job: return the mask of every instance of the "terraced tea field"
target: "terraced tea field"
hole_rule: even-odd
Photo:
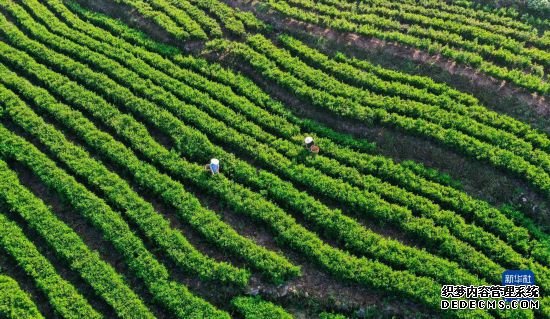
[[[311,0],[112,0],[91,1],[55,0],[0,0],[0,318],[550,318],[550,110],[547,74],[550,68],[550,25],[544,11],[538,16],[455,1]],[[441,309],[442,285],[500,286],[504,270],[532,270],[540,291],[537,309]],[[304,138],[312,137],[318,152],[305,146]]]

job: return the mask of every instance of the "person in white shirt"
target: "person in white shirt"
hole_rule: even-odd
[[[211,158],[210,164],[208,166],[213,176],[214,175],[218,173],[219,173],[219,160],[215,158],[213,158],[212,160]]]
[[[310,152],[314,154],[318,154],[320,149],[319,148],[315,143],[312,137],[311,136],[307,136],[304,141],[305,145],[305,146]]]
[[[314,145],[314,141],[312,137],[311,136],[307,136],[304,141],[305,143],[306,148],[311,151],[311,147]]]

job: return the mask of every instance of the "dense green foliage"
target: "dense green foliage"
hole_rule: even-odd
[[[333,112],[339,115],[364,121],[368,123],[375,122],[396,127],[411,133],[428,137],[442,143],[458,149],[468,155],[476,158],[485,160],[496,166],[506,169],[528,180],[548,196],[550,192],[550,176],[544,166],[548,161],[548,154],[539,150],[535,150],[535,154],[540,154],[540,162],[537,158],[521,157],[515,154],[519,149],[513,151],[489,144],[465,133],[454,127],[442,127],[437,121],[409,115],[403,115],[385,108],[400,107],[400,104],[386,104],[382,101],[371,100],[366,97],[361,101],[357,101],[348,97],[334,95],[330,92],[337,89],[328,87],[334,82],[327,81],[327,76],[320,72],[307,72],[302,63],[300,67],[291,65],[295,60],[289,57],[279,57],[281,63],[288,63],[284,67],[291,67],[302,76],[307,77],[305,81],[279,68],[273,61],[244,44],[236,42],[228,42],[224,40],[217,40],[209,42],[210,48],[221,50],[227,50],[238,55],[250,63],[259,72],[274,81],[315,105]],[[507,145],[503,138],[493,134],[493,129],[488,129],[486,133],[493,136],[489,137],[502,146]],[[460,125],[464,129],[472,129],[466,124],[459,121],[448,124],[452,126]],[[311,87],[306,81],[315,81],[321,88]],[[281,50],[271,51],[264,47],[265,53],[269,52],[272,57]],[[263,41],[261,36],[253,36],[250,41]],[[430,116],[430,111],[424,110],[417,113]],[[348,94],[348,90],[344,88],[336,94]],[[522,144],[528,147],[525,141],[518,141],[517,147]],[[404,110],[407,111],[408,105],[403,105]],[[482,130],[475,133],[485,134]],[[370,105],[365,103],[375,103],[378,105]]]
[[[121,153],[123,145],[119,143],[113,157],[122,162],[124,167],[132,168],[138,183],[146,185],[153,191],[176,208],[180,216],[187,220],[210,239],[225,249],[231,249],[259,268],[265,270],[266,274],[272,276],[277,280],[297,272],[296,268],[289,264],[285,259],[257,246],[251,241],[238,235],[234,230],[224,223],[212,212],[200,207],[199,203],[192,195],[188,194],[182,186],[176,183],[167,176],[161,174],[149,165],[140,164],[135,155],[131,156],[127,150]],[[96,112],[103,111],[103,116],[110,118],[113,124],[119,121],[127,122],[126,117],[112,118],[107,109],[100,106],[107,103],[89,92],[87,93],[72,82],[72,91],[63,91],[68,98],[72,97],[81,102],[85,102],[86,106],[93,107]],[[96,137],[95,145],[102,145],[106,142],[103,135]],[[43,68],[42,76],[60,76]],[[82,100],[82,95],[90,98],[89,103]],[[88,128],[80,123],[78,127],[82,129]],[[113,146],[104,145],[111,150]],[[130,161],[132,159],[136,164],[132,165]],[[51,87],[52,92],[57,90]],[[188,199],[182,202],[181,198]],[[59,84],[59,89],[63,86]],[[222,271],[220,275],[224,276]],[[241,279],[237,281],[242,283]],[[84,135],[90,137],[94,136]]]
[[[231,301],[234,307],[242,314],[245,319],[290,319],[295,318],[288,313],[282,308],[270,302],[265,301],[258,297],[237,297]]]
[[[145,247],[140,239],[133,234],[123,219],[100,199],[76,181],[73,177],[56,167],[54,163],[30,144],[10,134],[4,127],[0,128],[2,141],[2,148],[0,152],[4,158],[13,158],[21,162],[30,169],[49,187],[53,189],[73,207],[76,213],[80,213],[96,227],[101,230],[105,239],[109,240],[122,256],[124,256],[129,267],[137,277],[144,281],[154,298],[161,303],[178,318],[202,318],[206,317],[217,318],[228,318],[228,315],[218,310],[203,300],[191,294],[185,286],[170,280],[168,271],[154,257]]]
[[[462,14],[438,9],[434,10],[429,7],[435,0],[424,4],[408,1],[396,1],[370,0],[359,3],[355,3],[339,0],[266,0],[265,3],[278,12],[305,22],[326,26],[337,30],[356,33],[389,41],[396,41],[408,46],[419,48],[431,53],[438,53],[457,62],[470,65],[494,77],[508,81],[532,91],[547,94],[550,89],[550,84],[546,81],[544,76],[550,68],[550,55],[547,51],[547,43],[527,26],[519,24],[520,31],[514,26],[509,28],[510,23],[503,17],[489,14],[467,17]],[[525,68],[530,72],[524,73]],[[526,40],[530,45],[525,45]]]
[[[21,289],[15,280],[7,276],[0,274],[0,315],[8,319],[38,319],[43,318],[36,306],[25,292],[21,290]]]
[[[138,297],[127,285],[124,280],[110,265],[103,261],[98,253],[90,250],[75,232],[55,216],[53,212],[39,199],[22,185],[21,185],[17,176],[7,165],[4,161],[0,161],[0,173],[1,177],[0,190],[1,198],[9,209],[18,214],[34,229],[40,234],[45,242],[54,249],[60,258],[64,259],[73,270],[77,271],[88,284],[95,289],[97,294],[113,307],[118,315],[123,318],[147,317],[154,318],[153,314],[149,311]],[[3,138],[15,137],[2,126]],[[3,149],[10,146],[2,142]]]
[[[0,215],[0,243],[5,251],[15,259],[19,267],[23,268],[27,274],[33,278],[37,285],[44,293],[48,297],[48,301],[57,312],[65,318],[102,318],[102,316],[94,310],[80,293],[68,282],[59,275],[53,265],[43,256],[39,252],[34,244],[26,238],[22,230],[15,223],[11,221],[4,215]]]
[[[296,113],[286,104],[276,100],[254,82],[274,84],[330,115],[384,125],[424,137],[527,179],[543,193],[550,191],[550,136],[520,121],[484,108],[475,97],[433,80],[388,69],[340,54],[325,54],[285,33],[269,38],[258,33],[271,29],[256,17],[219,0],[117,0],[112,8],[125,8],[163,29],[173,41],[218,39],[207,43],[207,49],[222,52],[229,63],[247,61],[242,69],[254,74],[253,80],[201,57],[183,54],[174,46],[155,42],[145,34],[107,16],[61,0],[1,1],[0,7],[0,207],[8,212],[0,217],[0,251],[11,257],[43,295],[56,315],[65,318],[102,318],[106,309],[94,309],[85,298],[99,297],[112,313],[121,318],[152,318],[158,315],[181,318],[293,318],[272,296],[261,300],[263,280],[279,285],[307,285],[312,267],[321,270],[333,279],[367,288],[375,295],[404,298],[432,316],[468,318],[530,318],[547,315],[550,310],[550,260],[548,234],[525,216],[509,208],[498,209],[467,194],[453,177],[413,161],[399,163],[378,154],[375,144]],[[371,0],[356,4],[337,0],[268,0],[273,7],[299,13],[316,23],[327,23],[338,28],[419,41],[428,48],[467,58],[510,72],[530,70],[515,80],[538,79],[532,87],[539,86],[548,61],[547,45],[529,25],[490,13],[429,1],[423,7],[407,0],[394,2]],[[534,270],[543,295],[539,311],[440,311],[441,284],[483,285],[500,283],[501,272],[508,268]],[[81,228],[58,218],[59,208],[50,199],[54,197],[98,235],[113,250],[108,257],[89,249],[89,235],[80,237]],[[41,317],[26,295],[11,284],[19,306],[7,305],[0,276],[0,316],[11,310],[21,317]],[[304,136],[313,136],[322,151],[314,156],[303,148]],[[212,157],[221,160],[221,173],[213,175],[204,166]],[[74,274],[68,278],[55,270],[59,262]],[[29,185],[30,181],[48,190],[48,199]],[[42,250],[44,246],[57,256],[53,263]],[[257,283],[260,296],[245,296]],[[384,231],[386,226],[400,234],[396,239]],[[322,313],[320,318],[345,318],[340,315]],[[183,224],[194,234],[189,234],[178,226]],[[219,286],[219,292],[203,290]]]

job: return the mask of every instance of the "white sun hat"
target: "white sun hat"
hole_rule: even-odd
[[[309,143],[313,142],[313,138],[309,136],[308,135],[305,139],[305,143],[307,144],[311,144]]]
[[[212,159],[211,160],[211,164],[215,165],[219,165],[219,160],[215,158],[214,158]]]

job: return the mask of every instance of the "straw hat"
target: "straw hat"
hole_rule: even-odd
[[[211,164],[215,165],[219,165],[219,160],[214,158],[212,159],[211,160]]]
[[[305,138],[305,143],[307,144],[311,144],[309,143],[313,142],[313,138],[309,136]]]

